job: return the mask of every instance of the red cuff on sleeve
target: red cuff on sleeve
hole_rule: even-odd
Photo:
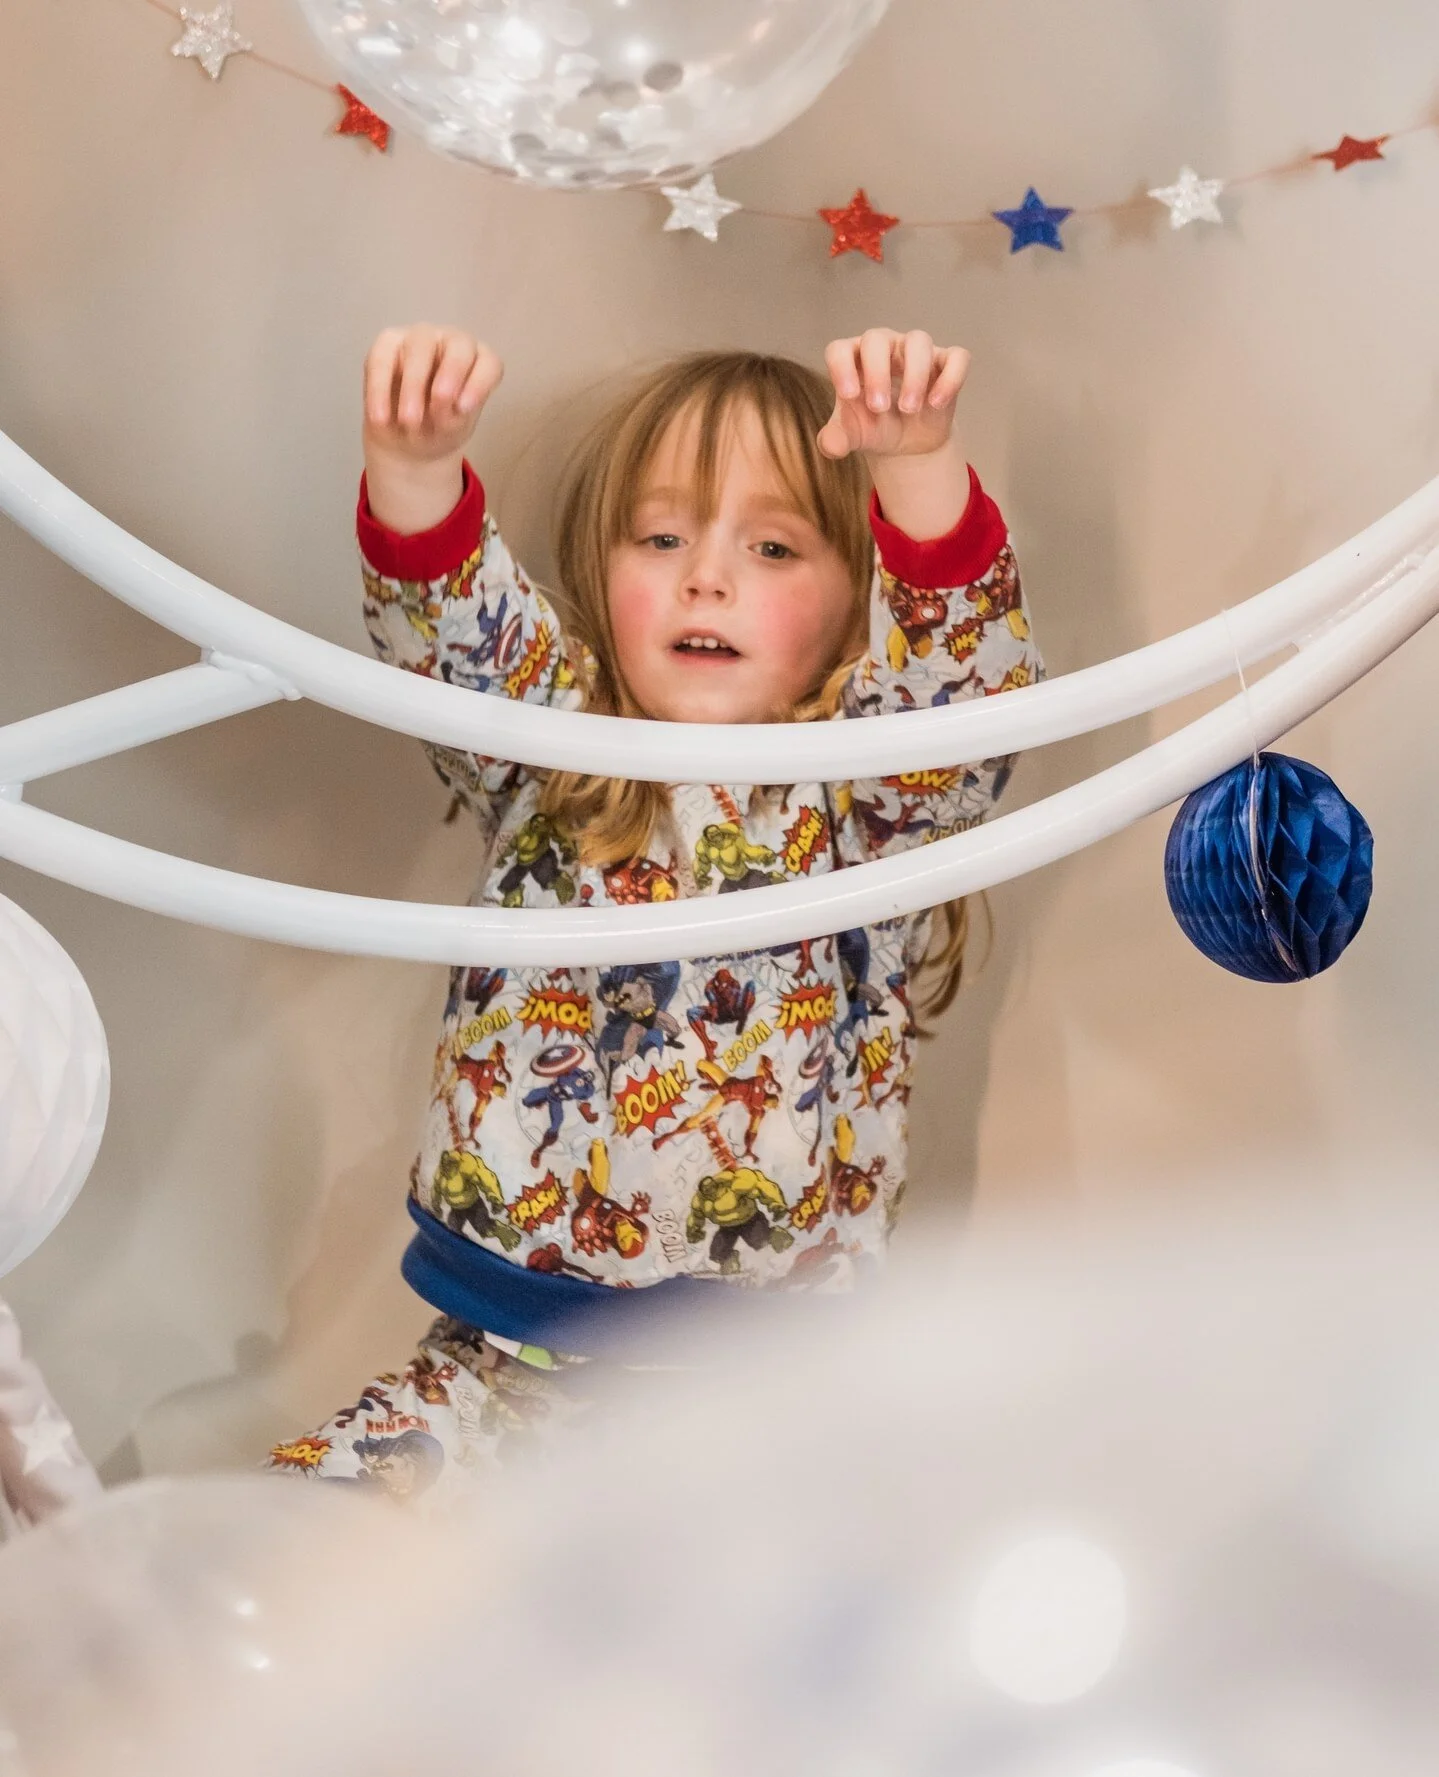
[[[979,581],[991,570],[1007,538],[1007,527],[995,503],[982,488],[975,470],[970,466],[970,498],[964,514],[949,534],[930,540],[914,540],[883,517],[876,494],[872,496],[869,515],[871,526],[884,568],[900,582],[922,589],[938,589],[965,586]]]
[[[359,542],[364,558],[380,575],[401,580],[428,581],[439,579],[462,564],[480,543],[486,507],[483,485],[468,462],[464,461],[462,495],[447,517],[429,530],[411,535],[400,534],[379,523],[370,509],[366,478],[362,473],[356,522]]]

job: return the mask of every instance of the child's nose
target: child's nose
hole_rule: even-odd
[[[691,576],[686,579],[683,589],[684,599],[690,603],[727,603],[732,596],[732,589],[722,577],[706,576]]]
[[[723,600],[733,596],[735,579],[732,565],[724,548],[716,542],[706,541],[693,551],[683,578],[683,594],[691,602],[706,600]]]

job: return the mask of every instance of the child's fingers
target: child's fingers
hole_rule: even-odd
[[[842,400],[858,399],[862,392],[858,364],[858,338],[851,337],[832,341],[825,350],[825,362],[837,395]]]
[[[859,358],[863,376],[864,395],[867,406],[874,412],[887,411],[890,405],[893,385],[895,348],[900,336],[890,329],[869,329],[861,336],[859,342]]]
[[[417,430],[423,421],[428,403],[431,379],[436,363],[438,337],[434,329],[416,328],[408,331],[400,351],[399,364],[399,388],[396,406],[396,419],[402,431]]]
[[[484,403],[505,374],[503,364],[498,355],[481,343],[477,348],[476,357],[457,402],[458,411],[465,414],[477,411]]]
[[[907,414],[917,413],[923,404],[933,373],[935,357],[934,343],[928,334],[920,330],[912,330],[904,335],[901,346],[902,368],[898,405],[901,412]]]
[[[843,418],[843,396],[837,403],[830,418],[817,434],[817,445],[825,456],[837,460],[846,457],[850,452],[852,445]]]
[[[468,334],[456,330],[443,333],[438,343],[436,366],[430,392],[431,409],[444,408],[455,404],[466,383],[479,349],[477,343]]]
[[[364,411],[366,422],[375,427],[384,427],[392,422],[395,377],[398,356],[403,337],[402,329],[391,328],[381,331],[366,357],[364,375]]]
[[[971,361],[971,354],[962,347],[946,347],[938,349],[936,356],[938,373],[929,394],[929,405],[938,408],[953,402],[957,397],[967,376]]]

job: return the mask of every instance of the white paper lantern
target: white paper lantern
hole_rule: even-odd
[[[109,1094],[109,1059],[103,1025],[82,975],[55,939],[19,907],[0,896],[0,1276],[32,1254],[67,1212],[89,1173],[103,1133]]]

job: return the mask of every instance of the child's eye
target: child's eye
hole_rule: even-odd
[[[642,539],[646,545],[651,545],[661,550],[672,550],[681,546],[681,540],[675,535],[671,533],[657,533]]]
[[[772,540],[768,540],[757,546],[767,559],[777,561],[793,557],[796,553],[787,546]]]

